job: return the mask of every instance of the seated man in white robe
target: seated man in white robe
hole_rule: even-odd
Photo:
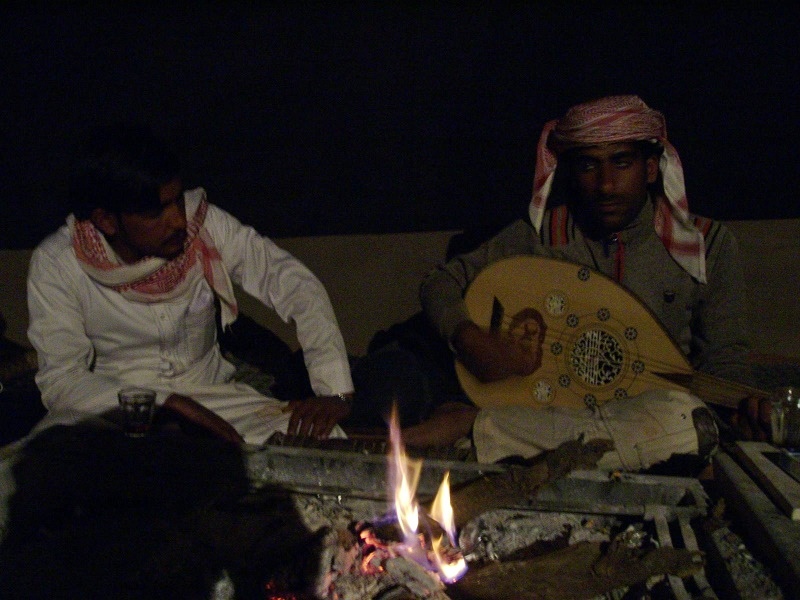
[[[151,388],[157,392],[157,409],[234,443],[261,444],[276,431],[320,438],[344,435],[338,423],[349,414],[353,388],[345,346],[328,295],[319,280],[300,262],[269,239],[207,200],[203,188],[184,190],[177,158],[154,134],[136,125],[101,128],[91,139],[75,171],[70,191],[71,211],[64,225],[40,243],[33,254],[28,278],[29,338],[38,355],[39,367],[36,378],[47,413],[32,434],[58,423],[74,423],[115,409],[118,391],[127,385]],[[284,402],[262,395],[249,386],[231,381],[235,367],[222,357],[217,338],[217,306],[223,329],[237,318],[233,282],[285,320],[294,322],[315,397]]]

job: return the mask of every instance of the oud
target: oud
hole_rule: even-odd
[[[695,371],[684,354],[650,309],[632,293],[608,277],[585,266],[559,259],[533,256],[515,256],[492,263],[480,272],[467,289],[465,301],[469,316],[476,324],[504,335],[511,335],[525,343],[542,345],[542,365],[533,374],[487,383],[481,382],[457,359],[456,370],[462,389],[479,408],[519,404],[540,409],[547,406],[581,407],[601,405],[611,399],[631,397],[651,389],[677,389],[690,392],[709,403],[736,408],[745,397],[768,395],[761,390]]]

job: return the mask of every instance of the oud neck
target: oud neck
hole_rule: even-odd
[[[695,372],[692,376],[690,391],[706,402],[729,408],[737,409],[744,398],[754,397],[765,398],[769,397],[770,393],[755,387],[739,383],[701,372]]]

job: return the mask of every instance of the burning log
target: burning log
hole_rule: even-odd
[[[474,600],[505,598],[546,600],[551,599],[578,600],[595,597],[609,591],[639,584],[656,575],[673,575],[684,577],[703,569],[703,554],[691,550],[668,547],[639,548],[630,539],[622,534],[611,542],[585,541],[542,555],[514,560],[494,561],[483,564],[472,564],[463,577],[448,586],[448,592]],[[510,466],[507,471],[492,473],[451,490],[450,499],[457,530],[490,510],[511,506],[520,506],[535,499],[539,490],[546,484],[563,477],[573,470],[594,469],[604,453],[612,449],[611,441],[601,439],[585,442],[582,438],[563,444],[554,450],[541,455],[523,465]],[[436,535],[436,521],[426,522],[426,526]]]
[[[532,499],[543,485],[574,470],[595,468],[602,455],[613,448],[612,441],[603,439],[595,439],[584,443],[582,437],[576,440],[566,442],[552,451],[544,453],[536,457],[523,466],[511,466],[504,472],[492,473],[451,490],[451,502],[457,530],[482,513],[494,508],[499,508],[510,505],[518,505],[526,500]]]
[[[582,542],[532,559],[489,563],[485,567],[471,569],[456,583],[451,586],[454,591],[473,600],[512,598],[519,600],[583,600],[595,597],[615,589],[631,586],[646,580],[651,576],[668,574],[684,577],[703,568],[702,554],[688,550],[665,547],[644,550],[632,549],[615,540],[604,554],[602,544],[595,542]]]

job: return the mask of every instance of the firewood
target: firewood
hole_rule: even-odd
[[[607,551],[603,551],[604,545],[598,542],[580,542],[561,550],[525,560],[494,562],[469,570],[461,580],[449,587],[472,600],[514,598],[518,600],[582,600],[596,597],[612,590],[628,587],[645,581],[651,577],[666,574],[685,577],[703,567],[702,553],[668,547],[634,550],[613,542]]]
[[[451,492],[451,501],[458,529],[482,513],[494,508],[500,508],[506,506],[517,506],[535,497],[536,493],[544,484],[561,477],[573,470],[594,468],[604,453],[613,448],[612,441],[603,439],[597,439],[584,443],[582,437],[576,440],[565,442],[555,449],[541,454],[523,465],[513,465],[503,472],[491,473],[455,488]]]

